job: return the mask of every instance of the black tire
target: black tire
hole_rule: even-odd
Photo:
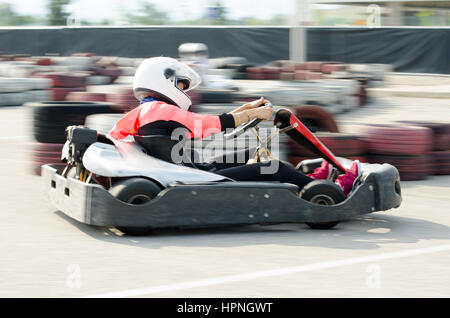
[[[85,120],[86,116],[94,114],[105,113],[110,113],[114,112],[111,107],[111,103],[97,102],[85,102],[63,101],[56,102],[41,102],[27,103],[24,105],[31,110],[33,121],[33,134],[36,140],[43,143],[63,143],[66,141],[65,132],[65,127],[72,125],[83,125]]]
[[[301,198],[315,204],[324,205],[334,205],[344,201],[346,197],[341,189],[335,184],[329,181],[325,180],[316,180],[306,185],[302,190],[299,195]],[[309,227],[313,229],[331,229],[339,223],[337,220],[332,222],[323,222],[315,223],[305,222]]]
[[[119,182],[113,185],[109,191],[113,196],[122,201],[131,204],[137,204],[135,205],[143,204],[155,198],[161,189],[157,184],[147,179],[135,177],[137,178],[130,178]],[[136,236],[144,236],[150,234],[153,228],[147,226],[145,227],[129,227],[117,226],[115,227],[127,235]]]

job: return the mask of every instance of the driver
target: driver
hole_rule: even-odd
[[[274,110],[268,106],[260,106],[268,102],[263,98],[245,104],[228,113],[215,116],[190,112],[191,100],[186,93],[199,85],[201,80],[198,74],[187,65],[169,57],[155,57],[144,60],[137,69],[134,77],[133,88],[136,98],[140,101],[140,105],[122,117],[109,133],[110,137],[115,140],[122,139],[130,135],[139,136],[165,135],[170,136],[174,130],[181,127],[187,129],[187,138],[204,138],[227,129],[237,127],[255,118],[268,120],[272,117]],[[304,175],[298,171],[290,164],[278,161],[278,168],[273,174],[261,173],[263,167],[273,166],[271,161],[248,164],[213,164],[215,173],[239,181],[276,181],[295,184],[301,189],[307,184],[315,179],[326,179],[332,174],[332,165],[324,160],[321,166],[309,175]],[[346,174],[339,176],[336,182],[347,196],[351,192],[354,182],[361,173],[359,161],[354,161]]]

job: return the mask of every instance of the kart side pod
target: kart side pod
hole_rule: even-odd
[[[237,224],[317,223],[347,220],[359,215],[398,207],[401,202],[398,170],[389,164],[365,166],[361,183],[349,197],[341,203],[330,206],[314,204],[299,198],[296,185],[272,182],[208,182],[193,184],[174,184],[161,191],[157,197],[146,203],[139,205],[129,204],[118,200],[100,185],[90,184],[68,177],[61,176],[51,165],[44,165],[41,169],[47,197],[58,209],[70,217],[83,223],[101,226],[150,227],[154,228],[177,227],[195,227]]]

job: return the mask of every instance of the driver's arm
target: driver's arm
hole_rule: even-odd
[[[257,100],[255,100],[251,102],[244,104],[230,112],[230,114],[239,113],[244,111],[245,110],[252,109],[260,106],[266,103],[266,99],[265,101],[264,97],[261,97]]]
[[[272,107],[268,106],[262,106],[264,107],[259,107],[242,111],[240,112],[235,113],[231,113],[231,115],[233,115],[235,123],[235,127],[237,127],[243,123],[247,122],[255,118],[258,118],[264,120],[269,120],[271,117],[274,111]]]

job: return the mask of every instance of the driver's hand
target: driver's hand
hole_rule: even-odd
[[[260,99],[247,103],[242,106],[242,110],[247,110],[256,108],[264,104],[270,102],[267,100],[263,98],[265,97],[261,97]]]
[[[257,118],[265,120],[269,120],[272,116],[274,112],[274,110],[272,107],[268,106],[264,106],[260,107],[249,110],[247,111],[250,113],[252,118]]]

